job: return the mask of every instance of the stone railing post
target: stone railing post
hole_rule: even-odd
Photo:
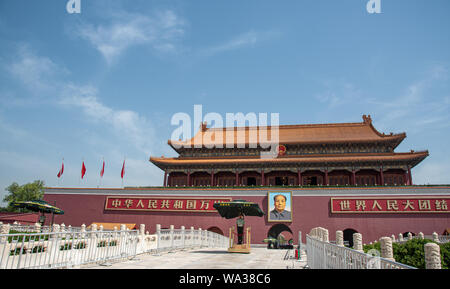
[[[434,243],[428,243],[424,245],[426,269],[441,269],[441,262],[440,249],[439,245],[438,245]]]
[[[91,232],[90,237],[93,238],[97,238],[97,234],[98,228],[97,224],[92,224],[91,228]]]
[[[343,231],[339,230],[337,231],[336,232],[336,244],[339,246],[344,246],[344,244]]]
[[[398,241],[401,242],[403,241],[403,236],[400,232],[398,235]]]
[[[435,232],[433,232],[432,236],[432,240],[435,242],[439,243],[440,242],[438,236],[439,235]]]
[[[381,239],[380,237],[381,256],[381,257],[391,261],[395,261],[393,254],[393,252],[392,239],[389,237],[382,237]]]
[[[9,234],[10,229],[10,225],[8,224],[1,224],[0,227],[0,234],[6,234],[4,235]],[[7,238],[6,235],[5,237],[1,237],[0,242],[6,242]]]
[[[329,231],[327,229],[323,228],[322,229],[322,241],[327,242],[329,242]]]
[[[145,224],[140,224],[139,231],[139,235],[145,235]]]
[[[412,240],[413,238],[412,233],[410,232],[408,232],[407,236],[408,240]]]
[[[391,236],[392,242],[396,242],[395,236],[393,233]]]
[[[192,225],[190,228],[190,238],[191,246],[192,248],[195,244],[195,242],[194,235],[195,237],[194,233],[195,235],[194,231],[194,227]]]
[[[161,246],[160,242],[161,238],[161,226],[160,224],[156,224],[156,228],[157,242],[157,249],[158,253]]]
[[[186,232],[185,230],[185,226],[181,226],[181,232],[182,244],[182,248],[185,249],[185,236]]]
[[[41,231],[41,224],[39,223],[35,223],[34,225],[35,233],[40,233]]]
[[[199,245],[201,248],[203,244],[203,235],[202,228],[198,228],[200,240]]]
[[[354,250],[361,252],[363,252],[362,235],[363,234],[358,233],[354,233],[353,236],[353,246]]]
[[[421,232],[419,232],[418,237],[419,235],[419,239],[423,240],[424,238],[424,234]]]
[[[57,224],[53,224],[52,227],[52,232],[57,233],[59,232],[60,226]]]
[[[174,225],[170,225],[170,233],[171,247],[173,250],[174,242]]]
[[[83,224],[81,226],[81,238],[85,238],[86,234],[85,235],[86,231],[86,226],[87,225]]]

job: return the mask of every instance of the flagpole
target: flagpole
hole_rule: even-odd
[[[123,182],[124,184],[125,170],[125,163],[126,157],[124,157],[124,160],[122,170],[122,188],[124,188]]]

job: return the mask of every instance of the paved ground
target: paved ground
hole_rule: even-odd
[[[295,269],[302,269],[306,264],[306,255],[302,255],[302,261],[293,260],[293,250],[271,249],[257,247],[252,249],[250,254],[229,253],[224,249],[209,249],[209,248],[186,251],[179,251],[171,253],[163,253],[160,255],[142,254],[137,256],[136,260],[127,260],[120,262],[110,264],[110,266],[104,266],[97,264],[86,265],[81,267],[87,269]]]

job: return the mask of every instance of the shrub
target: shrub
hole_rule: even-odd
[[[67,250],[71,250],[72,248],[72,243],[67,243],[65,244],[60,246],[60,250],[62,251]]]
[[[413,239],[403,243],[393,243],[393,252],[394,258],[396,262],[400,263],[421,269],[425,269],[425,260],[424,245],[430,242],[436,243],[434,241],[427,239]],[[443,269],[448,269],[450,264],[450,243],[445,243],[443,244],[439,244],[440,248],[441,256],[441,265]],[[370,249],[375,249],[381,252],[380,247],[380,242],[375,243],[370,245],[365,245],[363,248],[366,254]]]

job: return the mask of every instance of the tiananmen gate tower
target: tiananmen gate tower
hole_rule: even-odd
[[[146,224],[146,230],[154,233],[157,223],[163,228],[195,227],[227,235],[229,229],[236,221],[223,219],[213,207],[213,203],[234,200],[245,200],[257,203],[264,213],[265,217],[246,217],[246,225],[252,228],[252,243],[260,243],[269,236],[276,238],[279,234],[297,243],[299,230],[305,236],[312,228],[320,226],[328,229],[332,240],[337,230],[344,230],[344,239],[350,242],[353,232],[360,232],[368,243],[381,237],[409,233],[431,235],[434,231],[442,235],[450,226],[448,203],[450,199],[450,185],[413,185],[413,169],[428,157],[429,151],[395,152],[396,147],[406,138],[406,133],[381,133],[373,126],[371,117],[364,115],[362,122],[321,124],[281,125],[277,127],[278,141],[273,155],[268,145],[259,140],[272,137],[274,127],[252,127],[208,128],[204,122],[194,137],[181,141],[169,140],[168,144],[178,153],[177,157],[150,157],[150,165],[155,165],[162,170],[164,175],[161,186],[149,187],[104,188],[46,188],[44,199],[65,211],[64,215],[55,216],[55,222],[75,226],[103,223]],[[286,201],[284,218],[278,218],[274,211],[274,198],[282,194]]]

